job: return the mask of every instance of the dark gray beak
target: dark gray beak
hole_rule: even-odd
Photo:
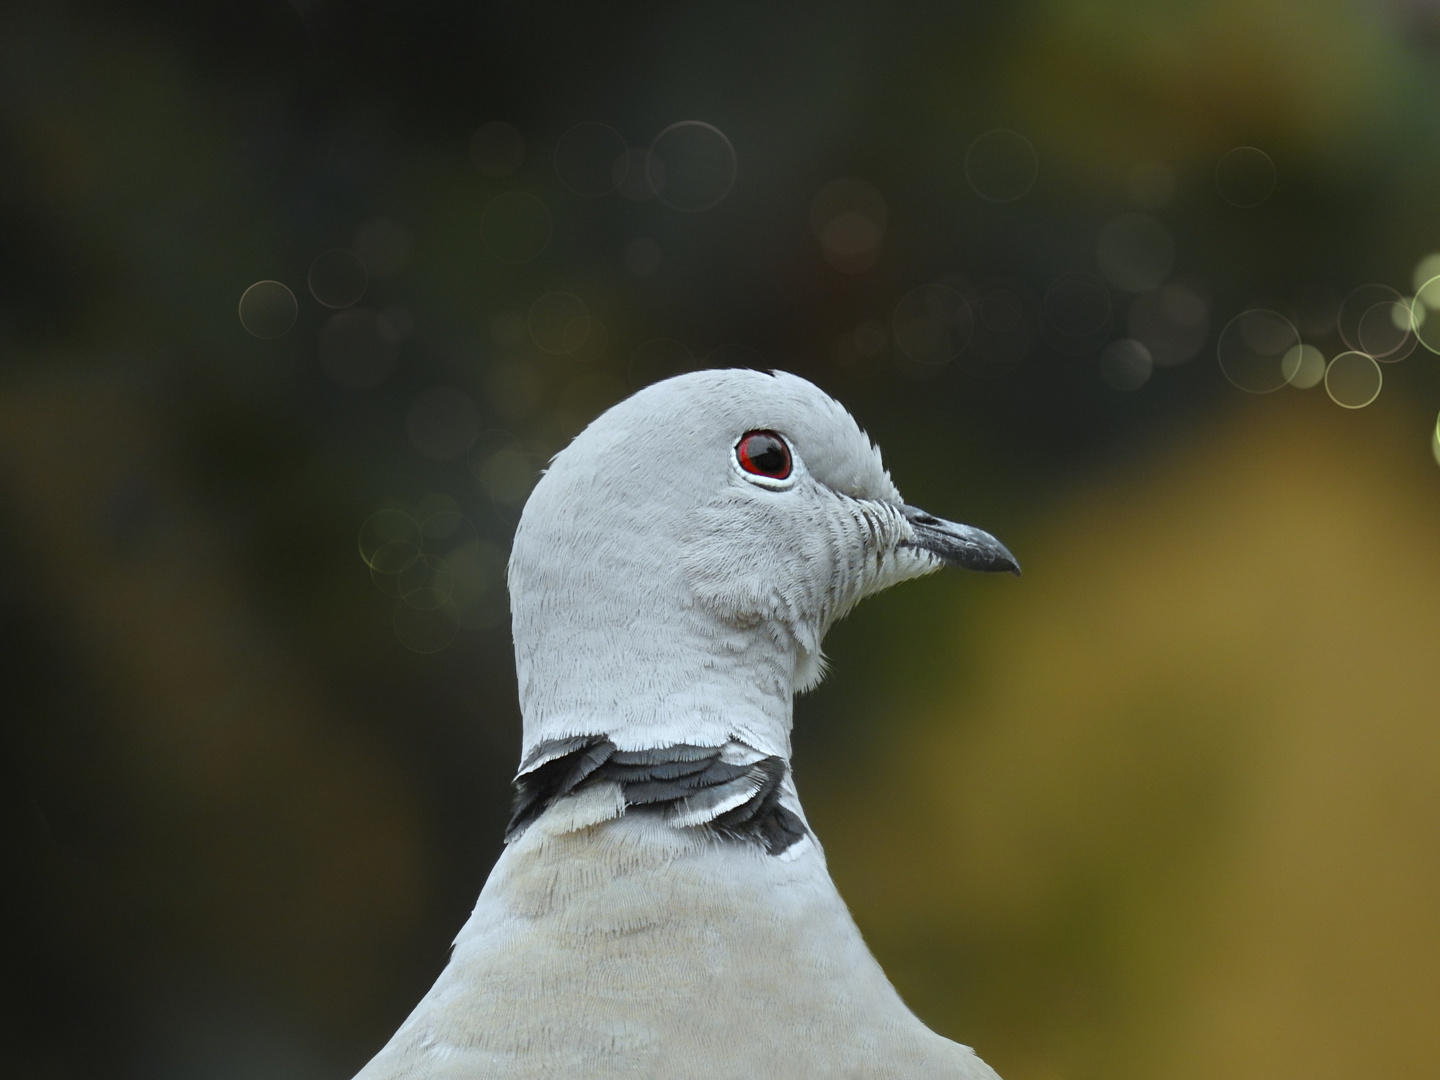
[[[991,572],[1007,571],[1019,576],[1021,571],[1015,557],[993,536],[977,528],[940,519],[912,506],[904,506],[903,511],[914,532],[913,546],[932,552],[947,564],[967,569]]]

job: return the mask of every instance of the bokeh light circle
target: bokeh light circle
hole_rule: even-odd
[[[654,138],[646,161],[647,179],[659,202],[673,209],[685,212],[700,212],[711,209],[725,199],[733,187],[738,173],[738,159],[729,138],[716,126],[702,121],[683,121],[666,127]]]
[[[520,191],[511,191],[498,196],[488,204],[481,218],[480,231],[483,244],[491,254],[502,261],[517,264],[530,262],[538,258],[549,244],[553,229],[550,213],[543,202],[534,195]]]
[[[848,273],[858,273],[870,268],[878,258],[889,219],[888,205],[875,185],[860,177],[846,176],[824,184],[812,201],[809,217],[811,228],[820,244],[824,257],[834,269]]]
[[[1277,179],[1276,167],[1268,154],[1256,147],[1243,146],[1232,149],[1222,157],[1216,167],[1215,180],[1216,188],[1221,198],[1232,205],[1243,208],[1253,208],[1265,202],[1275,190]]]
[[[1217,357],[1223,374],[1237,388],[1255,394],[1269,393],[1287,385],[1284,358],[1291,349],[1300,344],[1298,332],[1290,321],[1278,313],[1265,309],[1251,309],[1235,315],[1221,332],[1217,345]]]
[[[504,623],[507,609],[504,585],[506,556],[496,545],[481,541],[475,536],[454,546],[445,558],[451,576],[452,590],[451,596],[457,609],[460,628],[472,630],[487,629]]]
[[[396,579],[400,598],[409,605],[421,610],[433,610],[440,607],[452,595],[454,587],[454,574],[445,560],[435,555],[423,552],[396,575]]]
[[[314,298],[324,306],[337,309],[350,307],[361,299],[368,285],[368,273],[362,261],[350,251],[336,248],[323,252],[312,261],[307,276],[307,283]]]
[[[963,371],[976,378],[987,379],[1002,375],[1025,357],[1036,343],[1044,324],[1041,301],[1031,289],[1021,281],[1009,277],[974,283],[963,283],[960,290],[969,302],[972,332],[968,345],[955,358]]]
[[[981,135],[970,143],[964,159],[964,170],[967,181],[976,194],[987,201],[1002,203],[1017,201],[1029,192],[1038,178],[1039,160],[1034,145],[1023,135],[1010,129],[994,129]]]
[[[401,305],[389,305],[376,314],[377,327],[385,338],[396,343],[402,343],[413,335],[415,328],[414,316],[410,309]]]
[[[1398,328],[1392,319],[1393,311],[1371,314],[1377,305],[1388,304],[1410,306],[1408,302],[1397,290],[1383,283],[1368,283],[1353,289],[1342,301],[1336,313],[1336,328],[1341,338],[1349,349],[1379,357],[1380,352],[1393,352],[1402,347],[1409,330],[1407,325],[1403,332],[1395,333]],[[1403,324],[1408,324],[1408,316],[1398,320]],[[1368,333],[1362,336],[1362,322]]]
[[[375,550],[369,561],[372,581],[380,592],[392,597],[401,596],[400,575],[404,574],[420,559],[422,552],[418,545],[408,540],[400,539],[385,543]]]
[[[1361,317],[1357,326],[1357,336],[1361,346],[1359,350],[1384,363],[1392,363],[1406,358],[1414,349],[1417,341],[1412,324],[1412,299],[1401,298],[1397,300],[1385,300],[1372,305]]]
[[[1139,213],[1126,213],[1112,220],[1103,227],[1097,239],[1095,252],[1097,265],[1105,279],[1116,288],[1128,292],[1143,292],[1155,289],[1167,278],[1173,268],[1176,256],[1174,240],[1168,229],[1154,217]]]
[[[1325,371],[1324,382],[1327,393],[1336,404],[1349,409],[1358,409],[1367,406],[1377,398],[1382,388],[1383,378],[1380,366],[1375,359],[1364,353],[1355,351],[1347,351],[1338,355],[1331,360]]]
[[[1210,332],[1209,306],[1203,297],[1193,289],[1176,283],[1167,283],[1158,289],[1135,296],[1128,310],[1126,323],[1131,337],[1143,343],[1149,351],[1156,367],[1173,367],[1188,362],[1202,350]]]
[[[1323,354],[1317,347],[1307,344],[1300,344],[1289,348],[1282,359],[1282,371],[1289,385],[1298,389],[1310,389],[1317,385],[1324,379],[1327,365]]]
[[[595,122],[582,122],[568,129],[556,143],[553,158],[556,174],[562,185],[575,194],[589,198],[597,198],[614,192],[626,178],[622,171],[617,175],[619,162],[628,162],[626,141],[618,131],[606,124]]]
[[[903,354],[915,363],[931,367],[943,365],[957,358],[969,345],[974,333],[975,320],[973,310],[963,295],[955,289],[939,284],[928,284],[910,291],[897,303],[892,322],[894,342]]]
[[[1149,380],[1154,366],[1150,352],[1143,343],[1129,338],[1113,341],[1102,350],[1098,359],[1099,368],[1102,379],[1113,389],[1124,392],[1137,390]]]
[[[418,552],[421,542],[421,531],[419,523],[410,515],[397,509],[388,508],[375,512],[362,523],[358,537],[358,547],[362,560],[373,569],[376,565],[378,552],[386,545],[400,542],[408,544]]]
[[[458,509],[458,503],[446,496],[436,496],[433,507],[426,499],[416,511],[426,513],[420,524],[422,545],[429,554],[445,554],[460,545],[478,540],[478,534],[473,523]]]
[[[318,350],[321,367],[334,382],[349,389],[362,390],[379,386],[393,372],[398,362],[401,339],[392,320],[382,318],[368,308],[352,307],[336,312],[320,331]]]
[[[1412,329],[1418,340],[1431,352],[1440,353],[1440,276],[1436,276],[1421,284],[1411,302],[1411,321]]]
[[[854,211],[845,211],[830,219],[819,238],[825,257],[836,270],[853,273],[869,268],[878,256],[883,233],[873,217]]]
[[[531,306],[527,319],[527,327],[531,338],[539,349],[547,353],[558,355],[572,352],[583,345],[591,330],[591,319],[587,306],[579,297],[567,292],[556,291],[542,295]]]
[[[482,434],[469,461],[471,472],[501,518],[511,524],[538,479],[541,460],[527,451],[513,435],[502,429],[493,429]]]
[[[1418,291],[1428,282],[1440,275],[1440,252],[1432,252],[1420,258],[1413,267],[1411,280],[1412,288]]]
[[[840,367],[854,375],[868,378],[877,375],[883,370],[885,360],[890,350],[890,339],[886,327],[877,320],[865,320],[848,332],[838,335],[832,340],[831,358]]]
[[[1009,333],[1021,324],[1023,317],[1022,303],[1020,297],[1013,292],[1002,287],[987,292],[979,298],[975,306],[977,315],[978,324],[995,333]]]
[[[446,492],[432,492],[418,501],[413,515],[395,508],[382,509],[365,520],[360,529],[358,543],[361,556],[369,568],[372,580],[379,592],[399,600],[391,619],[398,639],[405,647],[420,653],[438,652],[452,642],[459,628],[484,629],[503,621],[504,554],[481,541],[473,523],[460,510],[458,501]]]
[[[1102,330],[1109,322],[1112,311],[1109,291],[1099,279],[1087,273],[1068,273],[1056,279],[1045,294],[1042,307],[1046,318],[1059,333],[1076,338],[1083,338]]]
[[[298,317],[298,303],[293,291],[281,282],[270,280],[262,280],[251,285],[242,294],[238,307],[239,319],[244,329],[256,338],[270,340],[281,337],[293,327]]]

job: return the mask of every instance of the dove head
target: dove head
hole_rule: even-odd
[[[953,561],[983,569],[1015,569],[1013,559],[986,533],[942,521],[905,505],[872,443],[844,408],[808,381],[782,372],[712,369],[652,384],[602,414],[556,456],[524,506],[508,569],[525,750],[546,739],[605,734],[622,750],[683,744],[720,745],[732,738],[788,759],[792,696],[823,677],[821,642],[827,629],[865,596]]]

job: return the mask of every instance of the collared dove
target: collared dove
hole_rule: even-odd
[[[868,438],[845,409],[808,381],[786,373],[717,369],[682,375],[647,387],[600,416],[552,461],[524,507],[508,568],[524,747],[507,841],[437,983],[356,1080],[881,1080],[996,1080],[974,1051],[931,1032],[903,1003],[863,941],[831,879],[790,777],[792,696],[822,679],[824,632],[866,595],[949,564],[1019,573],[1013,556],[988,533],[933,517],[904,503]]]

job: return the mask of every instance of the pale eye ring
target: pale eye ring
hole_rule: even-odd
[[[744,433],[734,446],[734,461],[746,479],[765,487],[778,488],[790,486],[794,478],[794,458],[787,441],[774,430],[758,429]]]

